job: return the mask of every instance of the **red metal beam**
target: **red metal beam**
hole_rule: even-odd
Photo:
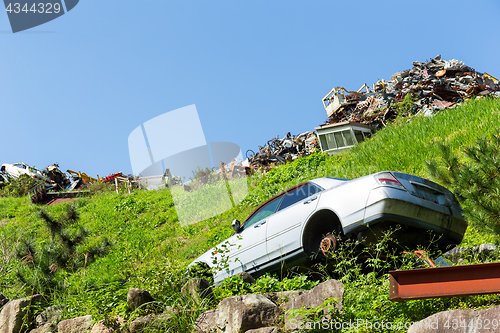
[[[400,301],[418,299],[473,295],[484,294],[500,293],[500,263],[489,263],[485,264],[481,264],[458,266],[419,269],[395,271],[390,271],[390,300],[395,301]]]

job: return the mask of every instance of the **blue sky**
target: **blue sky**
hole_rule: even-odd
[[[379,79],[389,79],[395,72],[411,68],[412,61],[424,61],[439,54],[446,60],[454,58],[479,71],[500,77],[498,24],[500,16],[500,1],[355,1],[235,1],[154,1],[82,0],[72,11],[51,22],[20,33],[12,34],[6,12],[0,13],[1,66],[0,71],[0,137],[0,163],[24,162],[41,168],[58,161],[62,170],[71,169],[102,176],[119,171],[132,173],[128,150],[127,137],[137,126],[168,111],[195,104],[208,142],[235,142],[244,150],[257,148],[275,135],[282,137],[289,131],[296,134],[312,130],[327,118],[320,99],[335,85],[356,91],[364,82],[371,86]]]

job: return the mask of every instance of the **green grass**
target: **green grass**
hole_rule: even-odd
[[[126,309],[126,293],[129,287],[147,288],[158,300],[168,304],[178,302],[178,292],[185,279],[183,273],[186,265],[195,258],[232,234],[231,221],[236,218],[242,221],[261,202],[285,189],[303,181],[324,176],[355,178],[379,171],[394,170],[429,178],[426,163],[440,155],[436,142],[446,142],[456,151],[471,144],[481,136],[491,135],[500,124],[500,101],[484,99],[465,103],[454,109],[444,111],[431,118],[415,117],[409,119],[400,119],[379,132],[372,138],[341,155],[331,156],[316,154],[274,169],[266,175],[258,173],[249,179],[249,193],[239,205],[213,218],[183,227],[179,223],[170,190],[147,191],[135,189],[131,195],[111,192],[100,192],[91,197],[78,200],[75,204],[81,217],[81,222],[92,233],[84,246],[89,246],[103,237],[108,237],[114,245],[108,255],[74,274],[60,276],[67,287],[64,293],[58,293],[56,301],[67,305],[66,317],[92,313],[96,320],[110,315],[135,316]],[[20,236],[34,238],[40,243],[46,242],[51,238],[38,215],[40,207],[30,204],[27,197],[18,198],[4,197],[0,199],[0,247],[7,251]],[[0,291],[11,299],[24,296],[24,292],[15,275],[16,267],[22,263],[15,260],[8,261],[1,251],[0,267],[5,266],[8,273],[0,276]],[[463,245],[475,245],[487,242],[498,242],[498,235],[484,234],[470,227],[464,240]],[[62,214],[66,209],[65,204],[43,207],[52,215]]]

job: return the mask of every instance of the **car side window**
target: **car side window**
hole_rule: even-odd
[[[312,184],[308,184],[306,185],[296,189],[293,191],[285,195],[280,206],[278,212],[300,201],[321,191],[322,190],[318,187]]]
[[[266,218],[271,215],[275,212],[277,207],[281,201],[282,197],[278,197],[280,198],[277,198],[273,201],[269,203],[265,206],[260,209],[250,220],[246,221],[245,226],[244,224],[243,229],[245,229],[258,222]]]

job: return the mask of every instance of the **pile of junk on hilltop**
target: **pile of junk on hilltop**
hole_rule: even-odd
[[[297,136],[291,136],[289,132],[283,139],[273,138],[256,152],[247,150],[248,166],[267,170],[274,165],[278,165],[315,152],[320,151],[336,154],[350,148],[372,136],[376,131],[384,127],[398,116],[409,116],[414,115],[431,116],[442,110],[455,107],[465,100],[490,97],[495,98],[500,97],[500,84],[498,79],[487,73],[481,73],[455,59],[447,61],[438,56],[426,62],[413,62],[413,68],[393,74],[390,81],[380,80],[370,88],[365,82],[358,91],[350,91],[341,86],[334,87],[322,100],[328,118],[325,123],[315,128],[316,132],[306,132]]]
[[[500,97],[500,85],[499,80],[487,73],[476,72],[473,68],[467,66],[462,62],[455,59],[445,61],[438,57],[423,63],[417,61],[413,62],[413,68],[393,75],[390,81],[380,80],[373,85],[371,91],[365,83],[358,91],[349,91],[342,87],[334,87],[322,100],[327,113],[328,119],[323,125],[334,124],[342,122],[357,122],[370,125],[378,129],[385,126],[387,121],[396,118],[398,109],[396,103],[405,101],[405,97],[412,102],[412,106],[403,116],[418,114],[426,116],[431,116],[440,110],[454,107],[464,100],[489,96],[496,98]]]
[[[61,171],[58,164],[54,164],[40,170],[23,162],[11,164],[2,164],[0,170],[0,188],[4,186],[11,181],[19,178],[24,175],[36,180],[37,184],[29,190],[30,200],[34,203],[47,201],[48,193],[62,192],[66,193],[65,197],[72,197],[72,195],[81,194],[80,190],[82,190],[90,184],[99,183],[114,183],[118,185],[118,182],[126,182],[130,187],[133,179],[130,175],[125,175],[121,172],[114,173],[108,176],[101,178],[100,177],[94,178],[89,176],[85,173],[71,170],[67,170],[67,174]]]

